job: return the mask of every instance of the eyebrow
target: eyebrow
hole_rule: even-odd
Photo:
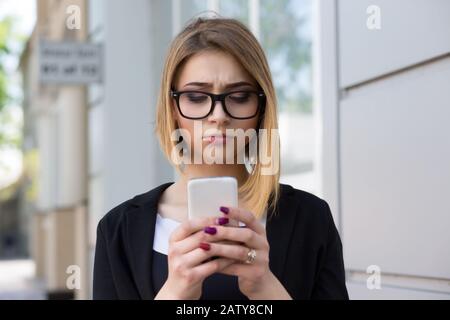
[[[227,89],[245,86],[254,86],[251,83],[243,81],[238,81],[240,82],[230,83],[226,85],[225,84],[225,89]],[[213,84],[204,82],[192,82],[185,84],[184,87],[189,86],[195,86],[207,88],[212,88],[213,86]]]

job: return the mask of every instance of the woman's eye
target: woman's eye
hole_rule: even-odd
[[[194,102],[204,102],[208,97],[204,95],[200,94],[188,94],[188,97],[189,101]]]
[[[243,103],[248,101],[249,97],[249,94],[247,93],[237,93],[239,94],[234,94],[229,96],[229,98],[235,102],[239,103]]]

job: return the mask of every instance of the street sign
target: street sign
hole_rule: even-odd
[[[39,46],[39,79],[42,84],[85,84],[98,83],[102,81],[102,66],[103,56],[101,44],[97,44],[77,42],[58,42],[40,41]]]

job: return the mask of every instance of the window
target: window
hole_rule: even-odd
[[[209,9],[217,11],[221,16],[235,18],[246,24],[256,35],[264,49],[269,61],[278,100],[279,116],[279,128],[281,143],[281,182],[290,184],[295,187],[311,192],[317,192],[317,178],[314,172],[315,131],[313,117],[311,48],[312,30],[311,24],[312,8],[311,0],[186,0],[173,0],[180,13],[178,19],[182,20],[181,26],[195,15]]]

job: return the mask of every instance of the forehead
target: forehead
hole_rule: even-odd
[[[213,83],[215,87],[220,87],[232,82],[246,81],[252,83],[256,83],[252,77],[232,55],[221,51],[204,51],[191,56],[184,64],[179,71],[177,85],[182,86],[189,82],[202,82]]]

